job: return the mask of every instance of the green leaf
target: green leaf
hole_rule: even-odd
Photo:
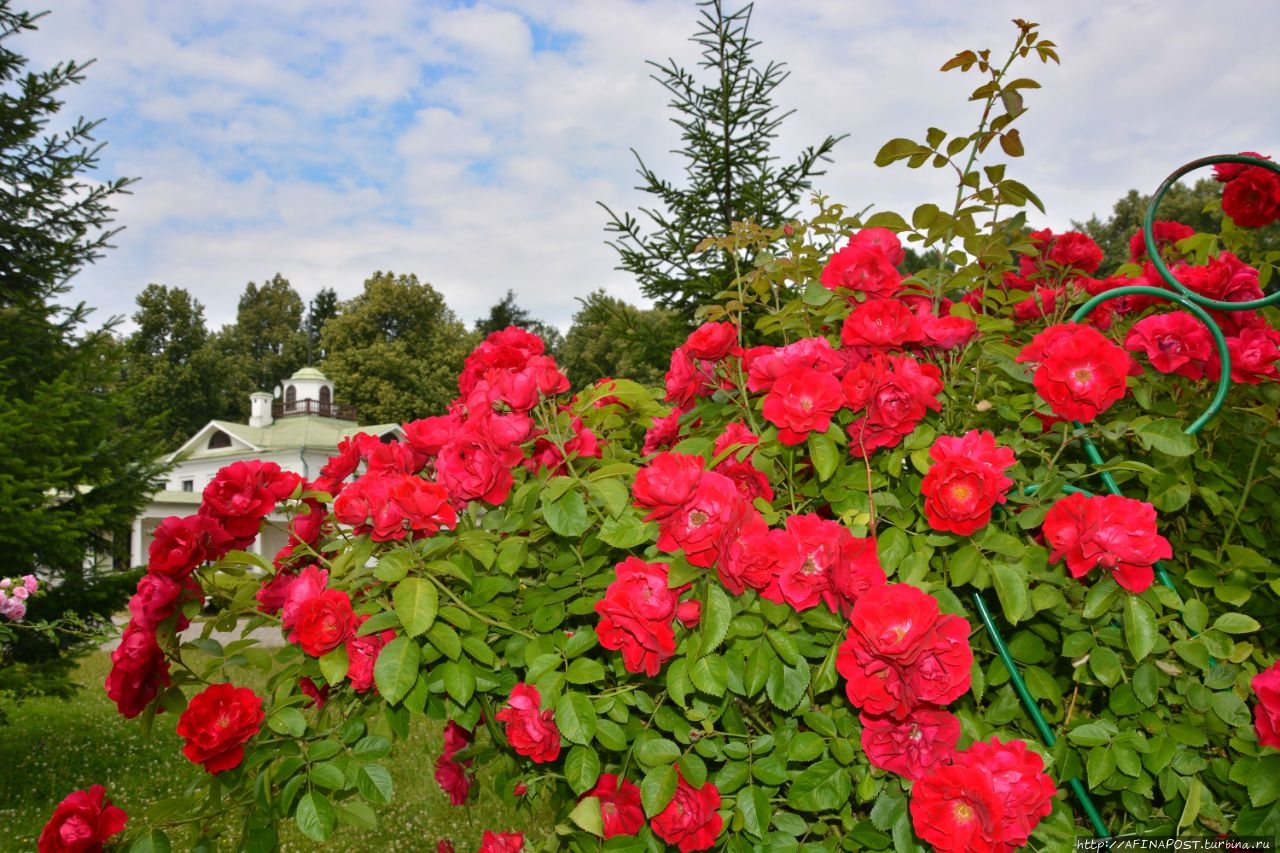
[[[590,525],[585,503],[580,492],[572,488],[551,501],[547,498],[555,492],[549,490],[542,493],[541,500],[544,517],[549,527],[556,533],[565,537],[578,537],[585,533]]]
[[[369,763],[361,766],[357,776],[357,787],[361,794],[366,799],[377,804],[385,804],[390,803],[393,796],[393,783],[392,778],[388,770],[380,764]]]
[[[600,717],[597,721],[597,727],[595,737],[598,743],[607,750],[622,752],[627,748],[629,742],[624,729],[612,720]]]
[[[1126,642],[1135,662],[1139,662],[1146,658],[1154,647],[1158,632],[1156,617],[1150,606],[1137,595],[1129,595],[1124,603],[1123,628]]]
[[[605,677],[605,668],[599,661],[592,658],[578,658],[569,665],[566,676],[568,682],[574,684],[597,684],[602,683]]]
[[[608,518],[600,525],[598,536],[600,540],[617,548],[631,549],[651,541],[655,541],[657,537],[657,524],[643,521],[640,515],[633,509],[629,508],[616,518]]]
[[[600,799],[596,797],[586,797],[579,802],[569,815],[569,819],[582,830],[598,837],[604,838],[603,816]]]
[[[597,716],[590,699],[583,694],[570,691],[562,695],[556,705],[555,712],[555,721],[563,738],[571,743],[586,745],[590,743],[595,734]]]
[[[1088,782],[1090,789],[1096,789],[1116,771],[1116,764],[1113,751],[1108,747],[1104,746],[1091,749],[1088,756],[1086,764]]]
[[[440,673],[447,693],[456,701],[459,706],[466,706],[470,701],[476,689],[476,678],[474,670],[470,662],[462,661],[458,662],[450,661],[440,666]]]
[[[656,766],[673,764],[679,757],[681,753],[679,745],[670,740],[659,737],[651,737],[642,741],[636,748],[636,757],[643,764],[651,767]]]
[[[295,817],[299,830],[310,839],[319,842],[326,842],[334,830],[335,814],[332,805],[324,795],[314,791],[307,791],[299,800]]]
[[[808,664],[803,661],[797,666],[791,666],[778,659],[773,659],[766,684],[766,694],[775,707],[784,712],[790,711],[797,707],[806,694],[810,677]]]
[[[308,778],[313,785],[330,790],[341,790],[345,784],[345,775],[341,769],[332,762],[321,762],[312,765],[308,772]]]
[[[286,734],[299,739],[306,730],[307,723],[303,714],[294,707],[282,707],[272,712],[267,719],[268,727],[278,734]]]
[[[1022,619],[1028,608],[1028,582],[1027,577],[1021,566],[1000,561],[992,564],[992,572],[996,591],[1006,618],[1010,624],[1015,624]]]
[[[401,701],[412,687],[417,678],[420,661],[420,650],[414,641],[406,637],[397,637],[384,647],[377,656],[374,668],[374,679],[379,692],[385,701],[393,705]]]
[[[352,749],[352,753],[355,757],[366,761],[381,758],[388,754],[391,748],[391,742],[385,737],[378,735],[369,735],[360,739]]]
[[[701,650],[704,655],[716,651],[724,641],[731,626],[733,615],[732,600],[722,585],[715,583],[707,584],[707,592],[702,604],[699,626],[702,638]]]
[[[666,764],[652,769],[646,773],[640,784],[642,803],[646,816],[652,817],[660,813],[672,799],[677,786],[677,773],[674,767]]]
[[[884,167],[898,160],[907,158],[917,153],[921,147],[918,143],[906,138],[894,138],[885,143],[876,154],[874,161],[877,166]]]
[[[743,820],[743,831],[757,838],[763,838],[768,829],[772,811],[768,792],[759,787],[753,785],[740,790],[737,794],[736,807]]]
[[[405,578],[396,585],[393,594],[394,608],[409,637],[416,637],[427,631],[434,623],[438,610],[438,595],[434,582],[423,578]]]
[[[595,786],[600,774],[601,767],[600,760],[595,750],[587,746],[575,745],[569,751],[565,758],[564,767],[565,778],[576,795],[581,795]]]
[[[838,809],[848,801],[852,790],[852,782],[846,768],[833,760],[827,759],[813,765],[804,771],[792,782],[788,791],[787,804],[798,811],[811,812],[818,812]]]
[[[1068,732],[1067,736],[1069,741],[1075,745],[1088,747],[1101,746],[1110,742],[1113,737],[1119,733],[1117,725],[1110,720],[1100,719],[1079,725]]]
[[[1260,622],[1242,613],[1231,612],[1220,615],[1213,623],[1213,629],[1229,634],[1242,634],[1258,632],[1261,628]]]
[[[377,828],[378,824],[376,816],[371,807],[364,801],[350,799],[346,801],[334,804],[336,818],[338,823],[365,830],[372,830]]]
[[[825,433],[811,432],[808,438],[809,453],[820,482],[824,482],[830,479],[837,469],[841,461],[842,454],[832,438]]]
[[[694,686],[703,692],[718,697],[724,696],[729,675],[729,666],[723,657],[714,654],[702,657],[695,661],[689,670],[689,677]]]
[[[1267,756],[1261,759],[1258,771],[1250,774],[1248,778],[1247,789],[1253,807],[1259,807],[1267,805],[1280,799],[1280,756]]]
[[[345,678],[349,668],[348,653],[344,644],[319,657],[319,664],[321,672],[328,684],[336,686]]]
[[[1108,687],[1112,687],[1119,683],[1123,676],[1123,667],[1118,655],[1108,647],[1100,646],[1091,651],[1089,662],[1090,668],[1098,679]]]
[[[435,622],[428,631],[426,636],[429,643],[435,648],[451,660],[457,660],[462,652],[462,644],[458,634],[453,628],[442,622]],[[385,653],[385,648],[379,657],[381,661],[381,655]]]
[[[1195,436],[1186,434],[1181,423],[1172,419],[1158,419],[1134,426],[1134,432],[1145,448],[1152,449],[1169,456],[1180,457],[1188,456],[1196,452],[1197,444]]]
[[[617,478],[587,481],[587,486],[593,497],[601,503],[610,517],[616,517],[620,515],[630,502],[630,495],[626,485]]]

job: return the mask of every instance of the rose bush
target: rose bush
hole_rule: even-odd
[[[982,74],[980,126],[968,135],[890,140],[876,160],[955,169],[961,189],[952,207],[853,217],[822,199],[813,218],[771,231],[744,224],[704,246],[736,258],[743,273],[673,356],[662,390],[615,378],[572,390],[536,337],[514,327],[490,335],[468,358],[450,411],[407,424],[404,443],[351,438],[310,483],[266,465],[239,462],[214,479],[194,519],[166,522],[138,597],[106,687],[127,717],[172,712],[211,774],[204,785],[131,819],[124,839],[142,851],[233,810],[243,820],[234,838],[200,837],[206,847],[271,850],[282,821],[323,842],[339,823],[367,827],[394,792],[383,759],[420,714],[441,722],[444,733],[435,775],[455,803],[468,803],[477,765],[489,764],[496,796],[535,807],[540,824],[485,828],[480,850],[650,850],[959,850],[1068,849],[1074,837],[1119,832],[1268,833],[1280,826],[1275,649],[1280,578],[1271,560],[1280,333],[1259,297],[1276,260],[1252,255],[1245,230],[1198,236],[1167,226],[1151,237],[1152,257],[1096,279],[1102,254],[1083,234],[1027,230],[1025,208],[1040,202],[987,154],[1022,155],[1016,121],[1031,82],[1010,72],[1025,57],[1057,61],[1053,44],[1022,20],[1007,63],[965,50],[943,67]],[[252,569],[264,575],[192,644],[175,633],[199,609],[195,582]],[[265,517],[288,512],[290,543],[272,559],[245,552]],[[247,619],[248,629],[277,626],[289,643],[270,653],[247,638],[222,646],[210,634]],[[1172,305],[1223,327],[1208,355],[1193,331],[1152,321]],[[1223,375],[1239,378],[1224,418],[1201,414]],[[223,683],[246,668],[270,674],[264,696]],[[905,239],[931,260],[911,276],[900,272]],[[1239,189],[1232,210],[1261,211],[1260,191]],[[1205,294],[1211,317],[1174,288]],[[1222,162],[1267,170],[1257,157]]]

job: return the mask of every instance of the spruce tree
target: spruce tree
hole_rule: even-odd
[[[720,0],[706,0],[701,5],[699,29],[692,39],[701,49],[700,74],[688,71],[669,58],[665,63],[650,61],[656,79],[671,95],[672,120],[681,130],[682,147],[676,151],[685,160],[683,183],[658,176],[635,150],[642,191],[654,197],[654,205],[640,208],[639,215],[618,214],[602,203],[609,217],[606,227],[623,269],[637,277],[644,295],[692,320],[695,309],[727,289],[735,275],[733,262],[722,254],[696,251],[705,238],[730,234],[735,222],[751,222],[769,229],[783,224],[795,209],[841,137],[829,136],[784,166],[771,149],[781,124],[791,111],[781,112],[773,102],[774,92],[789,75],[781,62],[758,63],[751,54],[760,44],[749,36],[752,5],[727,14]]]

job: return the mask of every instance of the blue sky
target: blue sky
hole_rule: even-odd
[[[441,291],[460,318],[472,323],[510,288],[533,315],[567,328],[580,298],[598,287],[636,303],[642,298],[605,242],[603,202],[618,212],[641,206],[632,147],[661,175],[679,178],[678,132],[645,60],[673,58],[694,67],[697,9],[692,0],[492,0],[488,2],[301,0],[59,0],[38,31],[11,43],[39,69],[59,60],[95,58],[84,84],[66,91],[66,114],[101,118],[102,175],[141,178],[118,206],[116,249],[74,278],[72,297],[97,308],[96,318],[129,315],[148,282],[187,288],[202,302],[212,329],[232,321],[244,284],[282,273],[306,299],[325,286],[351,298],[374,271],[412,272]],[[978,118],[967,97],[978,78],[936,70],[960,49],[989,47],[998,56],[1013,43],[1015,17],[1031,18],[1058,47],[1063,65],[1025,67],[1045,88],[1027,94],[1028,113],[1018,121],[1028,153],[1009,172],[1038,192],[1049,212],[1032,223],[1061,230],[1109,207],[1132,187],[1149,193],[1182,162],[1208,154],[1252,150],[1280,156],[1280,4],[1265,0],[1205,5],[1197,0],[1061,3],[832,0],[759,0],[752,22],[757,61],[784,61],[792,75],[775,93],[778,106],[797,110],[784,125],[775,150],[785,161],[828,134],[848,133],[817,188],[851,208],[909,210],[924,202],[944,202],[953,191],[943,172],[874,167],[876,149],[892,136],[922,137],[928,125],[967,134]]]

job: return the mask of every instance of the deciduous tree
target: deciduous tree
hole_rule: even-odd
[[[362,424],[400,422],[442,413],[457,395],[457,378],[463,361],[476,339],[431,285],[419,282],[416,276],[377,272],[364,283],[363,293],[341,304],[340,313],[325,324],[322,336],[326,357],[321,367],[336,386],[335,394],[343,402],[357,407]]]

